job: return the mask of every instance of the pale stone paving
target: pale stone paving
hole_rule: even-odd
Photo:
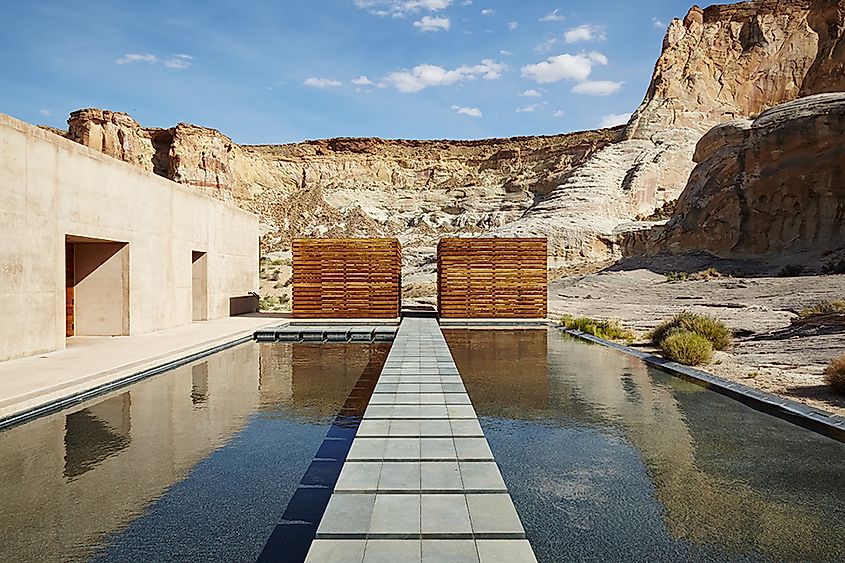
[[[441,561],[479,563],[537,561],[492,454],[438,324],[434,318],[404,318],[310,550],[307,562],[436,562]]]

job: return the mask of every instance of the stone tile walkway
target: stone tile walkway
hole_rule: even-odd
[[[436,320],[425,318],[405,318],[402,323],[309,552],[307,562],[436,562],[515,563],[536,561],[524,530]]]

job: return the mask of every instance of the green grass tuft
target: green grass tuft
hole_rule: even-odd
[[[561,324],[568,329],[581,331],[602,338],[610,340],[620,340],[629,343],[635,339],[634,333],[629,330],[625,329],[615,320],[598,320],[585,317],[574,317],[568,314],[561,317]]]
[[[668,335],[662,341],[660,346],[664,356],[674,361],[685,365],[696,366],[709,362],[713,356],[713,346],[709,340],[702,336],[693,332],[684,330],[680,330]]]
[[[836,393],[845,395],[845,354],[843,354],[833,359],[825,371],[825,380],[833,389]]]
[[[799,317],[804,318],[820,315],[839,313],[845,313],[845,300],[832,300],[830,301],[826,301],[810,307],[805,308],[799,312]]]
[[[713,317],[685,311],[668,320],[661,323],[649,333],[649,337],[655,345],[660,346],[667,337],[678,332],[692,332],[708,340],[715,350],[725,350],[731,347],[733,343],[733,334],[724,323]]]

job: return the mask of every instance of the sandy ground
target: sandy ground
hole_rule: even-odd
[[[595,318],[617,319],[641,336],[662,320],[684,310],[709,314],[722,320],[737,334],[736,345],[730,352],[717,352],[714,362],[702,368],[716,375],[789,398],[822,410],[845,416],[845,397],[833,395],[823,381],[823,371],[832,358],[845,352],[845,326],[825,327],[798,327],[791,324],[799,310],[826,300],[845,298],[845,275],[811,276],[788,278],[726,278],[690,281],[668,282],[664,275],[645,270],[608,271],[580,276],[563,277],[550,283],[549,304],[550,318],[555,319],[564,313]]]

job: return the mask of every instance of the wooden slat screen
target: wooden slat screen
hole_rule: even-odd
[[[438,309],[442,318],[547,318],[547,241],[541,238],[443,238],[438,245]]]
[[[292,242],[293,271],[292,276],[293,295],[292,314],[293,318],[396,318],[400,316],[401,294],[401,249],[397,239],[297,239]]]

